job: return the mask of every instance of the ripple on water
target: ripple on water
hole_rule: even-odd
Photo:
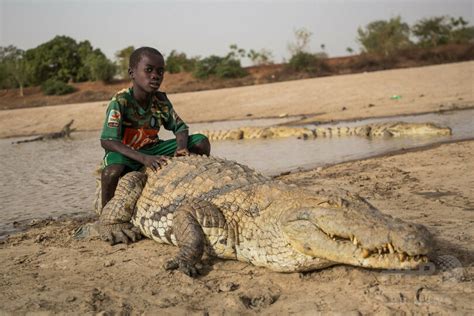
[[[74,140],[56,140],[44,142],[36,142],[12,145],[12,139],[0,139],[0,160],[3,164],[0,170],[0,236],[10,232],[14,229],[12,225],[13,221],[26,221],[35,218],[92,212],[92,207],[95,189],[95,171],[103,155],[103,151],[98,143],[99,132],[73,133]],[[273,174],[302,167],[314,167],[372,156],[395,150],[425,145],[445,140],[474,137],[474,110],[435,114],[341,123],[345,125],[360,125],[373,122],[392,120],[398,120],[410,122],[430,121],[453,127],[453,136],[441,138],[432,137],[385,139],[367,139],[358,137],[332,138],[321,138],[306,141],[295,139],[254,140],[230,142],[216,142],[212,144],[213,155],[239,161],[267,174]],[[279,120],[219,122],[210,124],[192,124],[190,130],[218,129],[252,125],[259,126],[281,123],[288,119]]]

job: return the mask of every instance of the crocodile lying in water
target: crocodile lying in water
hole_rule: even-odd
[[[317,127],[313,129],[302,127],[272,126],[268,127],[244,127],[228,130],[202,131],[198,132],[205,135],[211,140],[234,140],[245,139],[297,137],[306,139],[310,138],[353,135],[367,137],[378,137],[382,136],[389,137],[407,136],[428,135],[434,135],[438,136],[451,135],[453,131],[448,127],[441,127],[432,123],[417,123],[395,122],[387,122],[383,123],[377,123],[353,127]]]
[[[98,200],[95,207],[99,215],[99,232],[102,238],[112,244],[138,240],[142,234],[161,243],[172,244],[180,248],[178,255],[167,263],[166,268],[180,270],[190,275],[195,275],[203,253],[220,258],[239,260],[283,272],[308,271],[327,267],[336,264],[342,264],[381,269],[412,269],[427,261],[432,245],[430,234],[423,226],[402,221],[383,214],[363,199],[345,191],[325,188],[315,192],[266,177],[243,165],[230,161],[213,157],[190,156],[171,159],[160,171],[132,172],[121,178],[113,199],[101,211]]]

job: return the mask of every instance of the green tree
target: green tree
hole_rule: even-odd
[[[412,31],[414,35],[418,38],[418,45],[424,47],[435,47],[441,45],[447,44],[450,40],[451,32],[451,26],[449,22],[445,16],[440,17],[435,17],[423,19],[418,22],[413,26]]]
[[[86,40],[78,44],[77,52],[80,57],[81,61],[81,66],[78,70],[77,81],[81,81],[90,80],[97,81],[99,80],[107,83],[111,81],[115,75],[117,69],[115,64],[109,60],[107,58],[100,49],[94,49],[90,43],[90,42]]]
[[[230,50],[230,51],[227,56],[230,59],[238,59],[242,58],[246,56],[246,52],[245,49],[239,48],[236,44],[232,44],[229,46]]]
[[[89,56],[93,54],[94,50],[92,46],[88,40],[84,40],[86,41],[80,42],[77,46],[77,54],[79,55],[81,62],[81,67],[79,67],[78,72],[76,76],[76,81],[80,82],[90,80],[94,80],[92,79],[91,78],[91,72],[90,67],[86,66],[86,62],[89,57]]]
[[[26,53],[22,50],[11,45],[6,47],[0,47],[0,81],[3,87],[13,88],[14,87],[19,87],[20,91],[20,96],[24,97],[23,89],[27,81],[28,73],[28,66],[26,61],[24,57]]]
[[[198,61],[196,65],[196,68],[193,74],[196,78],[203,79],[205,79],[212,75],[216,75],[216,70],[218,66],[222,61],[225,58],[214,55],[210,56]]]
[[[166,70],[170,73],[188,72],[192,72],[195,68],[198,58],[194,57],[195,58],[188,58],[185,53],[179,53],[175,50],[172,50],[170,54],[167,56],[165,64]]]
[[[95,50],[93,53],[89,54],[84,63],[85,64],[84,68],[88,69],[89,74],[88,78],[91,80],[100,80],[107,83],[112,80],[116,72],[116,68],[115,64],[108,60],[104,54],[99,50]]]
[[[468,22],[461,17],[457,18],[451,18],[448,16],[441,16],[437,17],[434,17],[422,19],[415,24],[412,29],[413,34],[418,38],[418,45],[422,47],[434,47],[451,43],[459,43],[457,44],[468,43],[474,39],[474,27],[468,27]]]
[[[312,37],[312,32],[311,32],[305,28],[302,28],[294,30],[295,41],[288,44],[288,49],[292,55],[295,55],[299,53],[307,51],[307,48],[310,41],[311,35]]]
[[[245,56],[245,50],[238,48],[235,44],[230,46],[230,52],[224,57],[213,55],[198,61],[196,64],[196,68],[193,74],[196,78],[204,79],[213,76],[224,79],[231,78],[238,78],[247,75],[247,71],[242,68],[240,58],[241,57]]]
[[[461,16],[457,19],[453,18],[449,19],[451,20],[452,28],[452,37],[451,35],[452,42],[460,44],[466,43],[470,43],[474,42],[474,27],[472,26],[467,26],[469,22],[465,21]]]
[[[351,54],[355,51],[350,47],[347,47],[346,50],[349,54]]]
[[[408,47],[412,44],[409,38],[410,29],[407,23],[402,22],[400,15],[387,21],[380,20],[369,23],[364,29],[358,27],[358,36],[357,40],[362,46],[363,51],[370,53],[378,53],[388,57],[401,49]]]
[[[118,71],[122,78],[127,78],[128,76],[129,60],[130,56],[133,52],[135,50],[134,46],[129,46],[117,52],[116,53],[115,55],[117,59]]]
[[[272,53],[270,50],[264,49],[259,50],[261,51],[256,51],[252,49],[248,52],[247,57],[252,61],[253,65],[259,66],[257,65],[265,65],[272,64],[273,62],[272,57],[273,59]]]
[[[81,58],[78,53],[78,46],[75,40],[66,36],[56,36],[55,38],[35,48],[26,51],[25,58],[31,70],[31,82],[34,84],[39,84],[49,79],[54,79],[65,82],[71,81],[77,81],[80,68],[82,67]]]
[[[291,55],[288,65],[289,68],[294,71],[299,72],[316,73],[322,70],[327,70],[327,65],[324,60],[329,56],[324,51],[313,54],[313,53],[308,52],[308,48],[312,34],[310,31],[304,28],[301,28],[294,31],[295,38],[294,42],[288,44],[288,50],[290,51]],[[321,43],[321,49],[325,50],[325,45]]]

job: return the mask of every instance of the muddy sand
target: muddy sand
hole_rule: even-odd
[[[0,268],[1,281],[0,286],[0,310],[14,313],[37,312],[85,314],[97,312],[138,314],[143,313],[216,315],[221,314],[302,314],[311,315],[317,312],[340,312],[344,314],[413,313],[474,314],[474,246],[474,219],[474,161],[472,157],[474,142],[463,142],[406,154],[354,162],[282,177],[284,181],[296,183],[312,190],[330,183],[335,183],[366,198],[378,208],[397,217],[426,225],[437,238],[436,254],[459,261],[457,270],[425,272],[392,272],[369,270],[346,266],[337,266],[310,273],[281,274],[235,261],[207,260],[209,266],[203,276],[192,279],[178,272],[167,272],[161,267],[166,260],[176,254],[177,248],[146,240],[134,244],[110,246],[98,240],[76,241],[71,238],[71,233],[80,223],[76,221],[40,222],[29,231],[12,236],[1,245]]]
[[[436,256],[451,262],[453,269],[403,272],[370,270],[341,265],[310,273],[281,274],[239,262],[208,259],[204,275],[194,280],[180,273],[162,270],[163,263],[177,253],[177,248],[146,240],[134,244],[112,246],[95,239],[84,241],[73,240],[71,234],[85,219],[47,220],[32,222],[29,231],[15,234],[0,242],[0,314],[25,314],[29,312],[49,314],[170,314],[293,314],[312,315],[316,313],[369,314],[415,313],[430,314],[474,314],[474,308],[474,141],[465,141],[400,154],[351,162],[283,176],[282,180],[314,190],[331,183],[361,195],[382,211],[403,219],[426,225],[436,238]],[[263,86],[238,88],[171,96],[175,106],[183,117],[199,120],[243,118],[248,112],[255,117],[275,116],[282,113],[297,114],[326,113],[310,119],[332,120],[436,111],[451,108],[465,108],[474,105],[473,78],[474,62],[298,81]],[[70,105],[0,112],[0,129],[2,137],[54,131],[70,118],[76,118],[80,129],[98,129],[101,123],[104,107],[97,103],[99,118],[81,114],[87,106],[93,113],[94,105]],[[253,99],[248,96],[241,103],[234,93],[242,98],[246,93],[253,94]],[[390,100],[392,94],[401,94],[402,100]],[[235,107],[224,109],[221,105],[240,104]],[[296,89],[300,94],[289,97]],[[35,157],[20,157],[33,161]]]

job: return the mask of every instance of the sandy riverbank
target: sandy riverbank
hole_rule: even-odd
[[[474,141],[437,146],[431,149],[347,163],[285,176],[280,179],[314,190],[330,183],[359,194],[384,212],[403,219],[426,225],[437,238],[436,254],[459,262],[459,268],[434,274],[385,272],[338,266],[306,274],[281,274],[233,261],[210,260],[207,274],[197,279],[191,279],[179,273],[163,271],[162,265],[178,249],[146,240],[128,246],[120,245],[112,247],[98,240],[76,241],[71,238],[72,231],[81,224],[79,220],[41,221],[25,232],[16,234],[0,243],[0,313],[23,314],[30,312],[50,314],[91,314],[100,312],[104,315],[123,313],[170,314],[285,314],[312,315],[316,312],[352,314],[409,313],[474,314],[474,235],[474,158]],[[283,114],[321,114],[307,119],[320,121],[418,113],[474,106],[473,76],[474,62],[464,63],[315,79],[239,88],[179,94],[170,97],[181,115],[188,121],[226,120],[253,117],[268,117]],[[105,102],[92,103],[17,110],[0,111],[0,137],[51,132],[59,129],[73,117],[81,130],[99,129],[102,122]],[[41,196],[43,200],[61,200],[59,189],[55,196]],[[403,96],[400,100],[390,100],[394,94]],[[32,155],[18,159],[35,161]],[[73,167],[75,161],[67,161]]]
[[[380,272],[344,266],[338,266],[307,274],[280,274],[239,262],[212,260],[207,274],[197,279],[191,279],[179,273],[163,271],[162,266],[165,260],[176,253],[176,248],[145,240],[128,246],[120,245],[112,247],[98,240],[78,241],[71,240],[71,231],[80,224],[76,221],[56,222],[43,222],[26,232],[11,237],[0,245],[0,311],[22,314],[28,311],[36,312],[76,314],[103,312],[107,315],[122,313],[201,314],[295,314],[312,315],[317,311],[359,314],[413,313],[470,314],[474,312],[474,247],[474,223],[472,215],[474,211],[474,141],[439,146],[429,150],[342,164],[318,170],[289,175],[281,178],[313,190],[331,182],[359,194],[385,212],[410,221],[425,224],[436,237],[437,242],[436,253],[460,262],[460,268],[445,272],[439,271],[432,275],[415,273]]]
[[[301,114],[308,115],[310,121],[326,121],[432,112],[442,110],[466,108],[474,106],[474,62],[459,63],[404,69],[393,70],[301,80],[235,88],[175,94],[169,96],[180,116],[187,122],[194,122],[269,117],[276,117],[282,114],[295,115]],[[74,126],[81,130],[99,130],[103,123],[107,101],[99,102],[0,111],[0,138],[38,134],[59,131],[71,118],[75,120]],[[391,99],[392,96],[401,96],[398,100]]]

